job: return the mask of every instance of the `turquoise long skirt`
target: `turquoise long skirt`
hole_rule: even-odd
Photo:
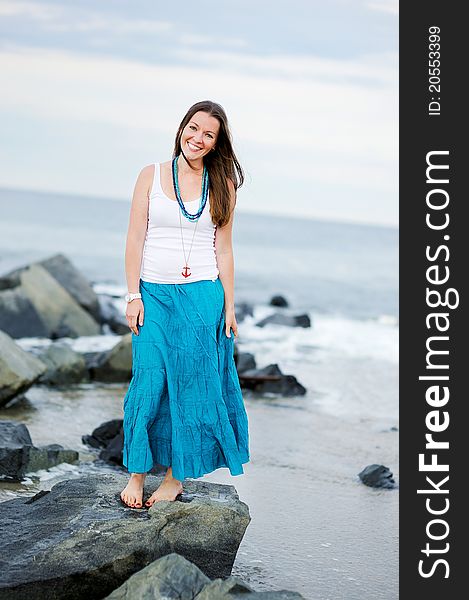
[[[132,473],[147,473],[156,463],[171,468],[174,479],[182,481],[187,477],[198,478],[221,467],[228,467],[232,476],[243,474],[243,464],[249,462],[248,420],[234,360],[234,334],[230,330],[230,339],[225,335],[224,291],[221,279],[181,284],[163,284],[147,282],[140,279],[140,290],[144,307],[144,325],[138,326],[139,335],[132,334],[132,378],[123,402],[124,416],[123,465]]]

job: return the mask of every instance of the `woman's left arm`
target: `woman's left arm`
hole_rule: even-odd
[[[230,327],[237,338],[238,334],[238,329],[235,315],[234,292],[234,260],[232,242],[232,231],[234,215],[234,209],[236,201],[236,191],[233,183],[229,178],[228,185],[230,192],[230,207],[231,215],[228,223],[222,227],[217,227],[215,242],[215,247],[219,276],[224,289],[225,309],[225,333],[227,337],[231,337]]]

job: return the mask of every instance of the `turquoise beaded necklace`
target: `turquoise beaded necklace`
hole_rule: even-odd
[[[180,207],[181,211],[188,220],[195,221],[199,219],[205,207],[208,198],[209,182],[208,170],[204,164],[203,168],[202,183],[202,192],[198,211],[194,214],[188,212],[184,205],[179,188],[178,180],[177,161],[178,157],[175,157],[172,162],[173,185],[177,201]]]
[[[174,157],[172,163],[173,185],[176,197],[180,210],[178,211],[180,223],[180,228],[183,251],[185,261],[185,265],[180,273],[186,278],[191,275],[190,268],[188,265],[194,239],[200,217],[207,203],[209,186],[209,180],[208,173],[205,164],[203,168],[202,183],[202,192],[201,194],[199,208],[197,212],[193,214],[188,212],[184,205],[180,192],[178,181],[177,162],[178,157]],[[188,257],[186,258],[181,218],[181,211],[187,219],[191,221],[196,221]]]

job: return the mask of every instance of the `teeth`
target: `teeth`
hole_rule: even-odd
[[[196,146],[195,146],[189,142],[188,143],[189,147],[194,150],[200,150],[200,148]]]

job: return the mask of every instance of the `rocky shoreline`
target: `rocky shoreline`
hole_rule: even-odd
[[[131,334],[123,314],[118,311],[111,296],[96,294],[91,285],[64,255],[58,254],[45,260],[22,267],[0,277],[0,364],[2,368],[2,379],[0,387],[0,406],[6,405],[35,383],[55,386],[89,381],[114,382],[129,382],[132,372]],[[252,354],[239,352],[235,344],[235,359],[241,386],[257,393],[276,393],[286,396],[304,395],[306,390],[293,375],[283,374],[275,363],[259,369]],[[120,336],[114,347],[104,352],[77,353],[62,339],[101,335],[107,332]],[[309,315],[287,315],[278,311],[255,324],[263,328],[268,322],[295,327],[312,327]],[[25,337],[42,338],[50,342],[25,351],[14,340]],[[246,315],[252,315],[252,307],[246,302],[236,307],[237,322],[242,322]],[[272,305],[284,310],[288,303],[283,297],[272,297]]]
[[[3,553],[0,586],[0,598],[69,599],[94,598],[196,598],[200,600],[261,596],[266,599],[303,598],[297,591],[257,592],[230,573],[236,554],[250,520],[248,506],[240,501],[233,486],[190,480],[184,482],[184,493],[176,502],[158,502],[149,509],[130,509],[120,501],[119,492],[126,484],[128,473],[87,476],[63,481],[26,499],[20,498],[3,502],[0,520]],[[131,335],[124,317],[116,308],[113,297],[95,293],[92,286],[64,255],[58,254],[40,262],[30,264],[0,276],[0,405],[6,409],[15,405],[33,385],[61,389],[82,382],[127,383],[132,375]],[[0,425],[0,480],[21,482],[26,474],[64,463],[78,463],[79,453],[57,444],[36,447],[26,425],[15,420],[1,420]],[[274,393],[284,396],[302,396],[307,390],[292,375],[283,374],[275,363],[258,369],[253,354],[239,352],[235,344],[235,360],[242,387],[254,394]],[[99,458],[113,465],[122,466],[122,419],[115,419],[100,424],[89,434],[83,434],[82,443],[99,450]],[[116,345],[103,352],[75,352],[67,339],[116,334]],[[274,297],[271,304],[281,310],[256,324],[261,327],[270,322],[296,327],[311,327],[308,315],[291,316],[280,312],[288,306],[284,297]],[[252,314],[252,306],[242,302],[237,308],[237,322]],[[154,467],[145,482],[155,489],[159,483],[159,467]],[[26,337],[44,341],[25,351],[17,341]]]

